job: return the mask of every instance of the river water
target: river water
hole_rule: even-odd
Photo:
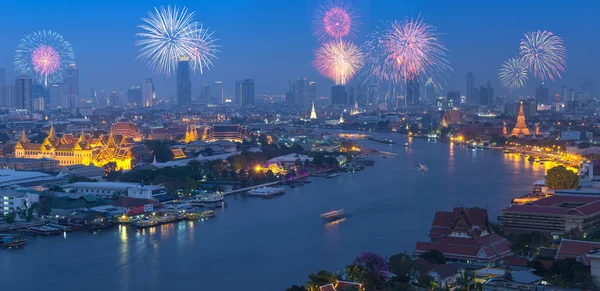
[[[374,153],[368,157],[376,160],[376,165],[355,173],[343,173],[336,179],[310,178],[312,183],[301,187],[287,188],[285,195],[266,200],[240,194],[226,198],[227,207],[217,212],[217,218],[200,222],[181,222],[139,231],[129,226],[120,226],[95,233],[74,232],[58,237],[29,237],[29,244],[23,249],[0,251],[0,286],[5,290],[83,290],[87,291],[126,290],[282,290],[294,284],[305,284],[308,273],[324,269],[332,271],[341,270],[363,251],[371,251],[387,256],[402,252],[412,252],[417,240],[426,240],[435,210],[449,210],[454,206],[476,206],[488,208],[490,218],[495,221],[500,209],[506,207],[512,198],[527,193],[535,181],[543,178],[545,165],[535,164],[497,150],[473,150],[464,147],[415,139],[405,148],[406,136],[381,132],[377,137],[393,139],[397,144],[389,145],[366,140],[359,141],[363,148],[373,148],[398,154],[395,158],[382,158]],[[319,214],[338,208],[345,208],[346,220],[334,226],[324,226]],[[423,173],[417,170],[419,162],[430,169]]]

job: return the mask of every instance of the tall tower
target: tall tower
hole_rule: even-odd
[[[297,102],[297,105],[302,106],[304,105],[311,104],[312,101],[310,100],[309,93],[310,81],[306,78],[298,78],[294,87],[295,91],[294,93],[295,97],[295,101]]]
[[[407,92],[405,100],[407,105],[411,105],[418,104],[419,102],[420,85],[416,77],[415,79],[409,80],[407,81],[406,86],[406,92]]]
[[[220,104],[224,103],[224,89],[222,83],[222,81],[215,81],[215,98],[214,103],[216,104]]]
[[[317,119],[316,110],[315,111],[314,100],[312,103],[312,107],[310,117],[310,119]]]
[[[314,102],[316,99],[317,92],[316,94],[317,87],[316,82],[311,82],[310,81],[308,90],[309,88],[308,94],[309,102]],[[307,103],[302,104],[303,105]]]
[[[16,103],[15,109],[23,109],[32,110],[32,80],[30,77],[23,73],[16,80]]]
[[[65,105],[68,108],[74,108],[78,106],[79,100],[79,73],[78,69],[75,64],[70,64],[68,69],[66,71],[64,81],[64,91],[66,100]]]
[[[345,89],[345,85],[336,85],[331,87],[331,97],[332,105],[346,105],[348,101],[347,100],[347,93]]]
[[[517,121],[515,126],[512,130],[510,136],[525,137],[523,136],[531,135],[531,134],[526,124],[524,111],[523,108],[523,103],[521,100],[520,104],[519,113],[518,111]]]
[[[137,86],[132,86],[128,88],[127,93],[128,103],[132,105],[138,106],[142,106],[143,102],[143,96],[142,89],[141,87],[136,85]]]
[[[191,85],[189,69],[189,62],[190,58],[186,56],[181,58],[180,56],[177,69],[177,102],[178,106],[186,106],[191,104]]]
[[[200,93],[200,99],[201,103],[212,104],[214,104],[212,97],[211,86],[206,83],[205,82],[202,86]]]
[[[476,96],[475,97],[473,93],[474,85],[474,77],[472,73],[470,71],[468,74],[467,72],[466,85],[466,94],[467,102],[470,103],[474,103]]]
[[[143,97],[143,101],[141,105],[141,106],[146,107],[152,107],[154,96],[155,98],[155,94],[154,85],[152,79],[146,79],[144,82],[142,89]]]

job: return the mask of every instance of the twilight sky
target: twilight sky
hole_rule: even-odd
[[[80,92],[83,97],[87,97],[91,88],[110,90],[123,90],[150,77],[154,79],[159,97],[175,96],[175,77],[155,76],[145,64],[136,59],[137,49],[134,44],[141,20],[154,6],[169,5],[186,6],[197,14],[195,19],[215,31],[214,37],[219,39],[218,44],[222,46],[214,67],[202,75],[198,73],[192,75],[193,92],[196,97],[202,83],[223,80],[226,95],[232,95],[235,79],[255,78],[257,94],[284,94],[288,81],[300,77],[305,77],[318,82],[318,95],[328,95],[332,81],[322,78],[312,66],[313,51],[320,45],[312,34],[311,23],[316,7],[326,1],[272,0],[119,1],[37,0],[4,0],[0,10],[0,67],[7,68],[8,80],[13,80],[17,75],[12,64],[15,49],[22,35],[46,28],[61,33],[74,47],[77,64],[80,70]],[[383,20],[402,20],[405,16],[414,17],[420,15],[427,22],[437,27],[448,50],[448,59],[453,70],[447,80],[448,89],[459,90],[464,96],[466,72],[472,71],[475,76],[477,86],[491,80],[498,93],[508,93],[499,86],[497,71],[503,61],[518,54],[519,41],[524,33],[531,30],[548,30],[563,38],[567,49],[567,68],[562,80],[546,83],[554,94],[563,84],[580,91],[583,81],[594,81],[597,95],[600,90],[600,59],[597,52],[600,45],[600,22],[596,20],[600,5],[598,1],[515,0],[497,1],[438,0],[424,1],[392,0],[357,0],[352,2],[359,12],[361,24],[355,43],[362,44],[367,33],[373,29]],[[539,80],[530,79],[528,86],[512,95],[531,95]]]

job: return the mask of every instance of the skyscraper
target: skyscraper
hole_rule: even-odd
[[[50,106],[53,108],[64,107],[64,104],[62,103],[63,95],[62,85],[58,83],[52,83],[48,84],[48,94],[50,102]]]
[[[407,105],[414,105],[419,103],[420,87],[419,81],[415,78],[407,81],[406,86],[406,94],[405,101]]]
[[[542,83],[542,85],[541,85],[535,89],[535,100],[536,100],[538,104],[548,104],[549,102],[549,92],[548,88],[544,88]]]
[[[152,79],[146,79],[144,82],[142,89],[143,98],[143,102],[142,106],[145,107],[151,107],[153,103],[153,99],[155,98],[155,94],[154,85]]]
[[[79,100],[79,72],[75,64],[70,64],[68,69],[66,71],[64,81],[64,92],[66,100],[66,108],[74,108],[78,106]]]
[[[191,104],[191,85],[189,69],[189,57],[180,57],[179,60],[177,70],[177,102],[178,106],[186,106]]]
[[[310,82],[309,85],[309,91],[308,95],[309,99],[309,103],[316,101],[316,97],[317,95],[316,91],[317,89],[316,82]]]
[[[494,91],[494,90],[492,86],[491,85],[491,81],[488,81],[487,84],[488,102],[489,105],[494,105],[495,103],[494,96],[495,98]]]
[[[241,80],[236,82],[236,103],[239,105],[254,105],[255,94],[254,91],[254,80],[250,79],[246,79],[242,81]]]
[[[308,79],[306,78],[298,78],[296,81],[294,86],[294,90],[296,105],[301,106],[310,106],[308,105],[312,102],[310,99],[309,94],[310,88],[310,83]]]
[[[569,90],[567,86],[562,86],[561,89],[561,96],[562,102],[566,102],[569,101],[568,98]]]
[[[480,86],[479,91],[479,105],[484,105],[482,106],[489,105],[489,97],[487,88],[483,86]]]
[[[5,68],[0,68],[0,86],[5,86],[6,84],[6,72]]]
[[[347,98],[347,93],[344,85],[336,85],[331,87],[331,97],[332,105],[345,105],[348,103]]]
[[[594,97],[594,83],[591,81],[586,81],[585,83],[584,81],[582,88],[582,92],[585,98],[590,99]],[[1,71],[0,73],[1,75]]]
[[[47,96],[48,97],[42,84],[32,84],[32,100],[36,100],[36,99],[40,98],[44,99],[43,104],[46,104],[47,100]],[[35,101],[38,102],[39,105],[39,101]]]
[[[131,86],[131,87],[127,89],[127,95],[128,103],[132,106],[141,106],[143,103],[143,98],[142,89],[140,86],[136,85],[137,86]]]
[[[32,79],[25,74],[21,74],[16,80],[16,104],[15,109],[23,109],[32,110]]]
[[[15,85],[3,85],[5,86],[0,86],[0,105],[4,108],[14,108],[16,100],[16,89]]]
[[[430,101],[435,100],[436,90],[434,82],[431,79],[426,83],[425,88],[425,96],[426,100]]]
[[[113,91],[110,96],[109,99],[109,105],[113,107],[117,107],[121,105],[121,96],[118,92],[114,91]]]
[[[221,104],[224,103],[224,89],[222,83],[222,81],[215,81],[215,93],[214,98],[215,96],[213,103],[217,104]]]
[[[200,99],[201,103],[212,104],[213,104],[212,99],[211,86],[206,83],[204,83],[201,88],[200,95]]]
[[[475,103],[474,86],[474,77],[472,73],[470,71],[468,74],[467,72],[466,87],[466,94],[467,102],[470,103]]]

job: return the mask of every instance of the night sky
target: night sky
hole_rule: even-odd
[[[145,64],[136,59],[135,35],[142,18],[155,6],[168,5],[186,6],[197,14],[195,19],[214,30],[221,49],[214,67],[202,75],[198,73],[192,75],[193,92],[196,97],[202,83],[222,80],[227,94],[232,96],[235,79],[255,78],[257,94],[284,94],[288,81],[300,77],[305,77],[318,82],[318,95],[328,95],[332,81],[320,77],[311,64],[313,53],[319,43],[312,34],[311,23],[316,8],[325,1],[266,0],[244,1],[211,1],[207,0],[185,1],[61,1],[10,1],[2,1],[0,12],[0,67],[6,67],[9,81],[16,77],[12,63],[15,49],[21,37],[36,30],[49,29],[61,33],[74,47],[80,74],[80,90],[82,97],[88,97],[90,88],[110,90],[123,90],[150,77],[154,79],[159,98],[175,94],[175,77],[155,76]],[[384,20],[398,20],[419,15],[443,33],[442,40],[449,50],[448,59],[453,70],[446,81],[448,89],[460,90],[464,96],[466,72],[472,71],[478,86],[490,79],[498,94],[508,93],[499,87],[497,72],[503,61],[518,54],[519,41],[525,32],[531,30],[548,30],[563,38],[567,49],[567,68],[562,80],[546,83],[554,94],[563,84],[580,91],[583,81],[593,80],[598,94],[600,86],[598,49],[600,45],[599,1],[444,1],[365,0],[352,2],[361,16],[361,24],[355,43],[362,44],[367,34]],[[513,95],[533,95],[533,88],[541,82],[531,78],[527,86]]]

